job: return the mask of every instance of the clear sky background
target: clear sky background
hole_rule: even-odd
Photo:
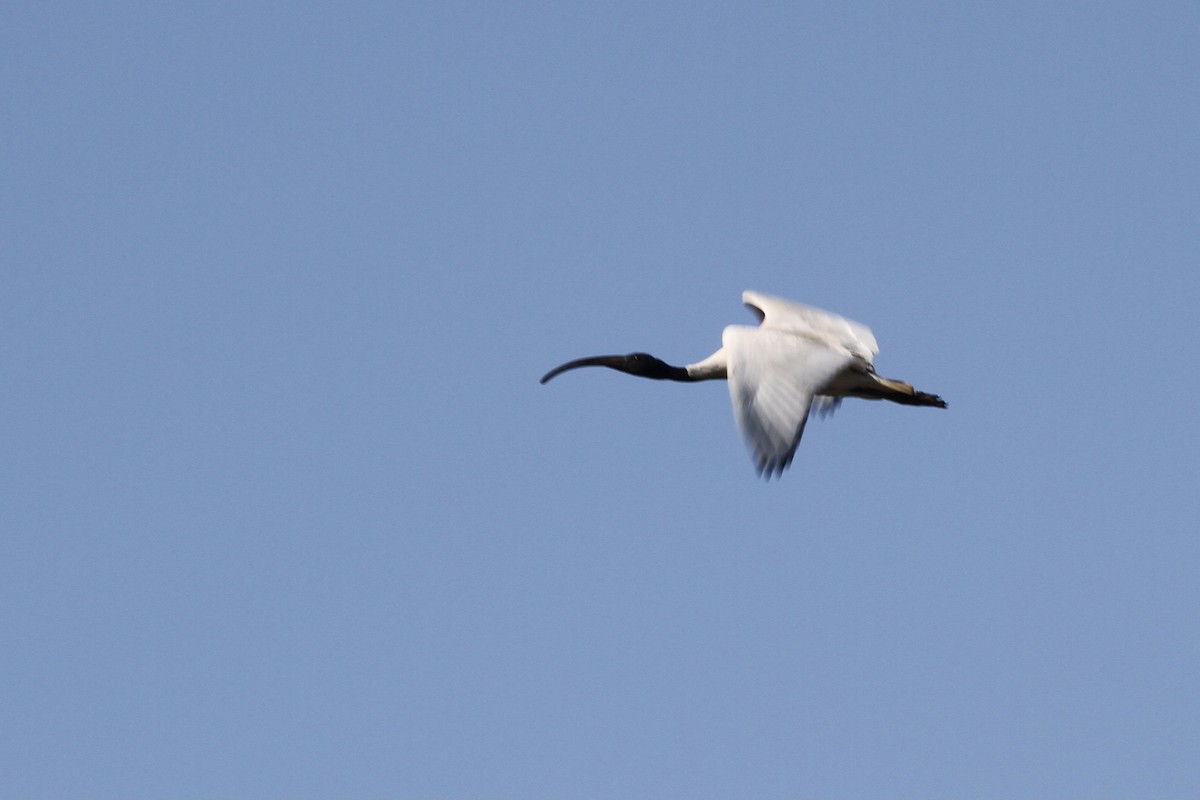
[[[1062,3],[262,3],[9,3],[1,13],[0,461],[0,794],[28,798],[1194,798],[1200,795],[1200,456],[1196,324],[1200,292],[1200,8],[1194,2]],[[831,420],[814,421],[782,481],[759,481],[736,433],[724,384],[666,385],[593,369],[538,385],[545,370],[575,356],[645,350],[677,364],[708,356],[727,323],[753,323],[739,301],[746,287],[798,299],[870,324],[881,343],[878,371],[947,398],[949,411],[847,401]]]

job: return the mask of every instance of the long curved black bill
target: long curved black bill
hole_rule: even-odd
[[[626,356],[597,356],[582,358],[567,362],[551,370],[541,378],[540,383],[544,384],[556,376],[563,372],[577,368],[591,366],[603,366],[617,369],[626,362]]]

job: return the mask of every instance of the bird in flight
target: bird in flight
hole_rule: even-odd
[[[844,397],[885,400],[907,405],[946,408],[941,397],[916,390],[911,384],[877,376],[872,360],[879,351],[874,335],[867,326],[822,310],[758,292],[745,291],[742,300],[759,319],[759,327],[732,325],[724,328],[721,348],[704,360],[684,366],[672,366],[646,353],[589,357],[569,361],[549,371],[540,380],[544,384],[564,371],[587,366],[602,366],[644,378],[690,382],[718,379],[727,379],[735,417],[759,473],[768,479],[780,475],[790,465],[814,405],[822,413],[830,413]]]

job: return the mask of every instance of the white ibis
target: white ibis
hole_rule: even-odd
[[[939,396],[915,390],[910,384],[877,376],[872,361],[879,348],[869,327],[825,311],[761,293],[746,290],[742,300],[759,319],[759,327],[732,325],[723,329],[723,346],[708,358],[685,366],[672,366],[646,353],[581,358],[557,366],[540,379],[543,384],[564,371],[587,366],[602,366],[645,378],[690,382],[727,378],[736,421],[750,450],[760,476],[779,476],[790,465],[814,403],[822,414],[833,411],[843,397],[885,400],[907,405],[946,408],[946,403]]]

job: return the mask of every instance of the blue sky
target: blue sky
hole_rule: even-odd
[[[11,797],[785,798],[1193,797],[1200,793],[1200,613],[1196,311],[1200,296],[1200,13],[1194,3],[403,3],[239,4],[10,4],[0,19],[2,366],[0,512],[0,786]],[[812,426],[782,482],[758,481],[734,427],[723,384],[664,385],[594,369],[538,385],[546,369],[575,356],[645,350],[677,364],[708,356],[726,324],[752,322],[739,300],[746,287],[809,302],[870,324],[881,343],[878,371],[946,397],[948,412],[853,401]]]

